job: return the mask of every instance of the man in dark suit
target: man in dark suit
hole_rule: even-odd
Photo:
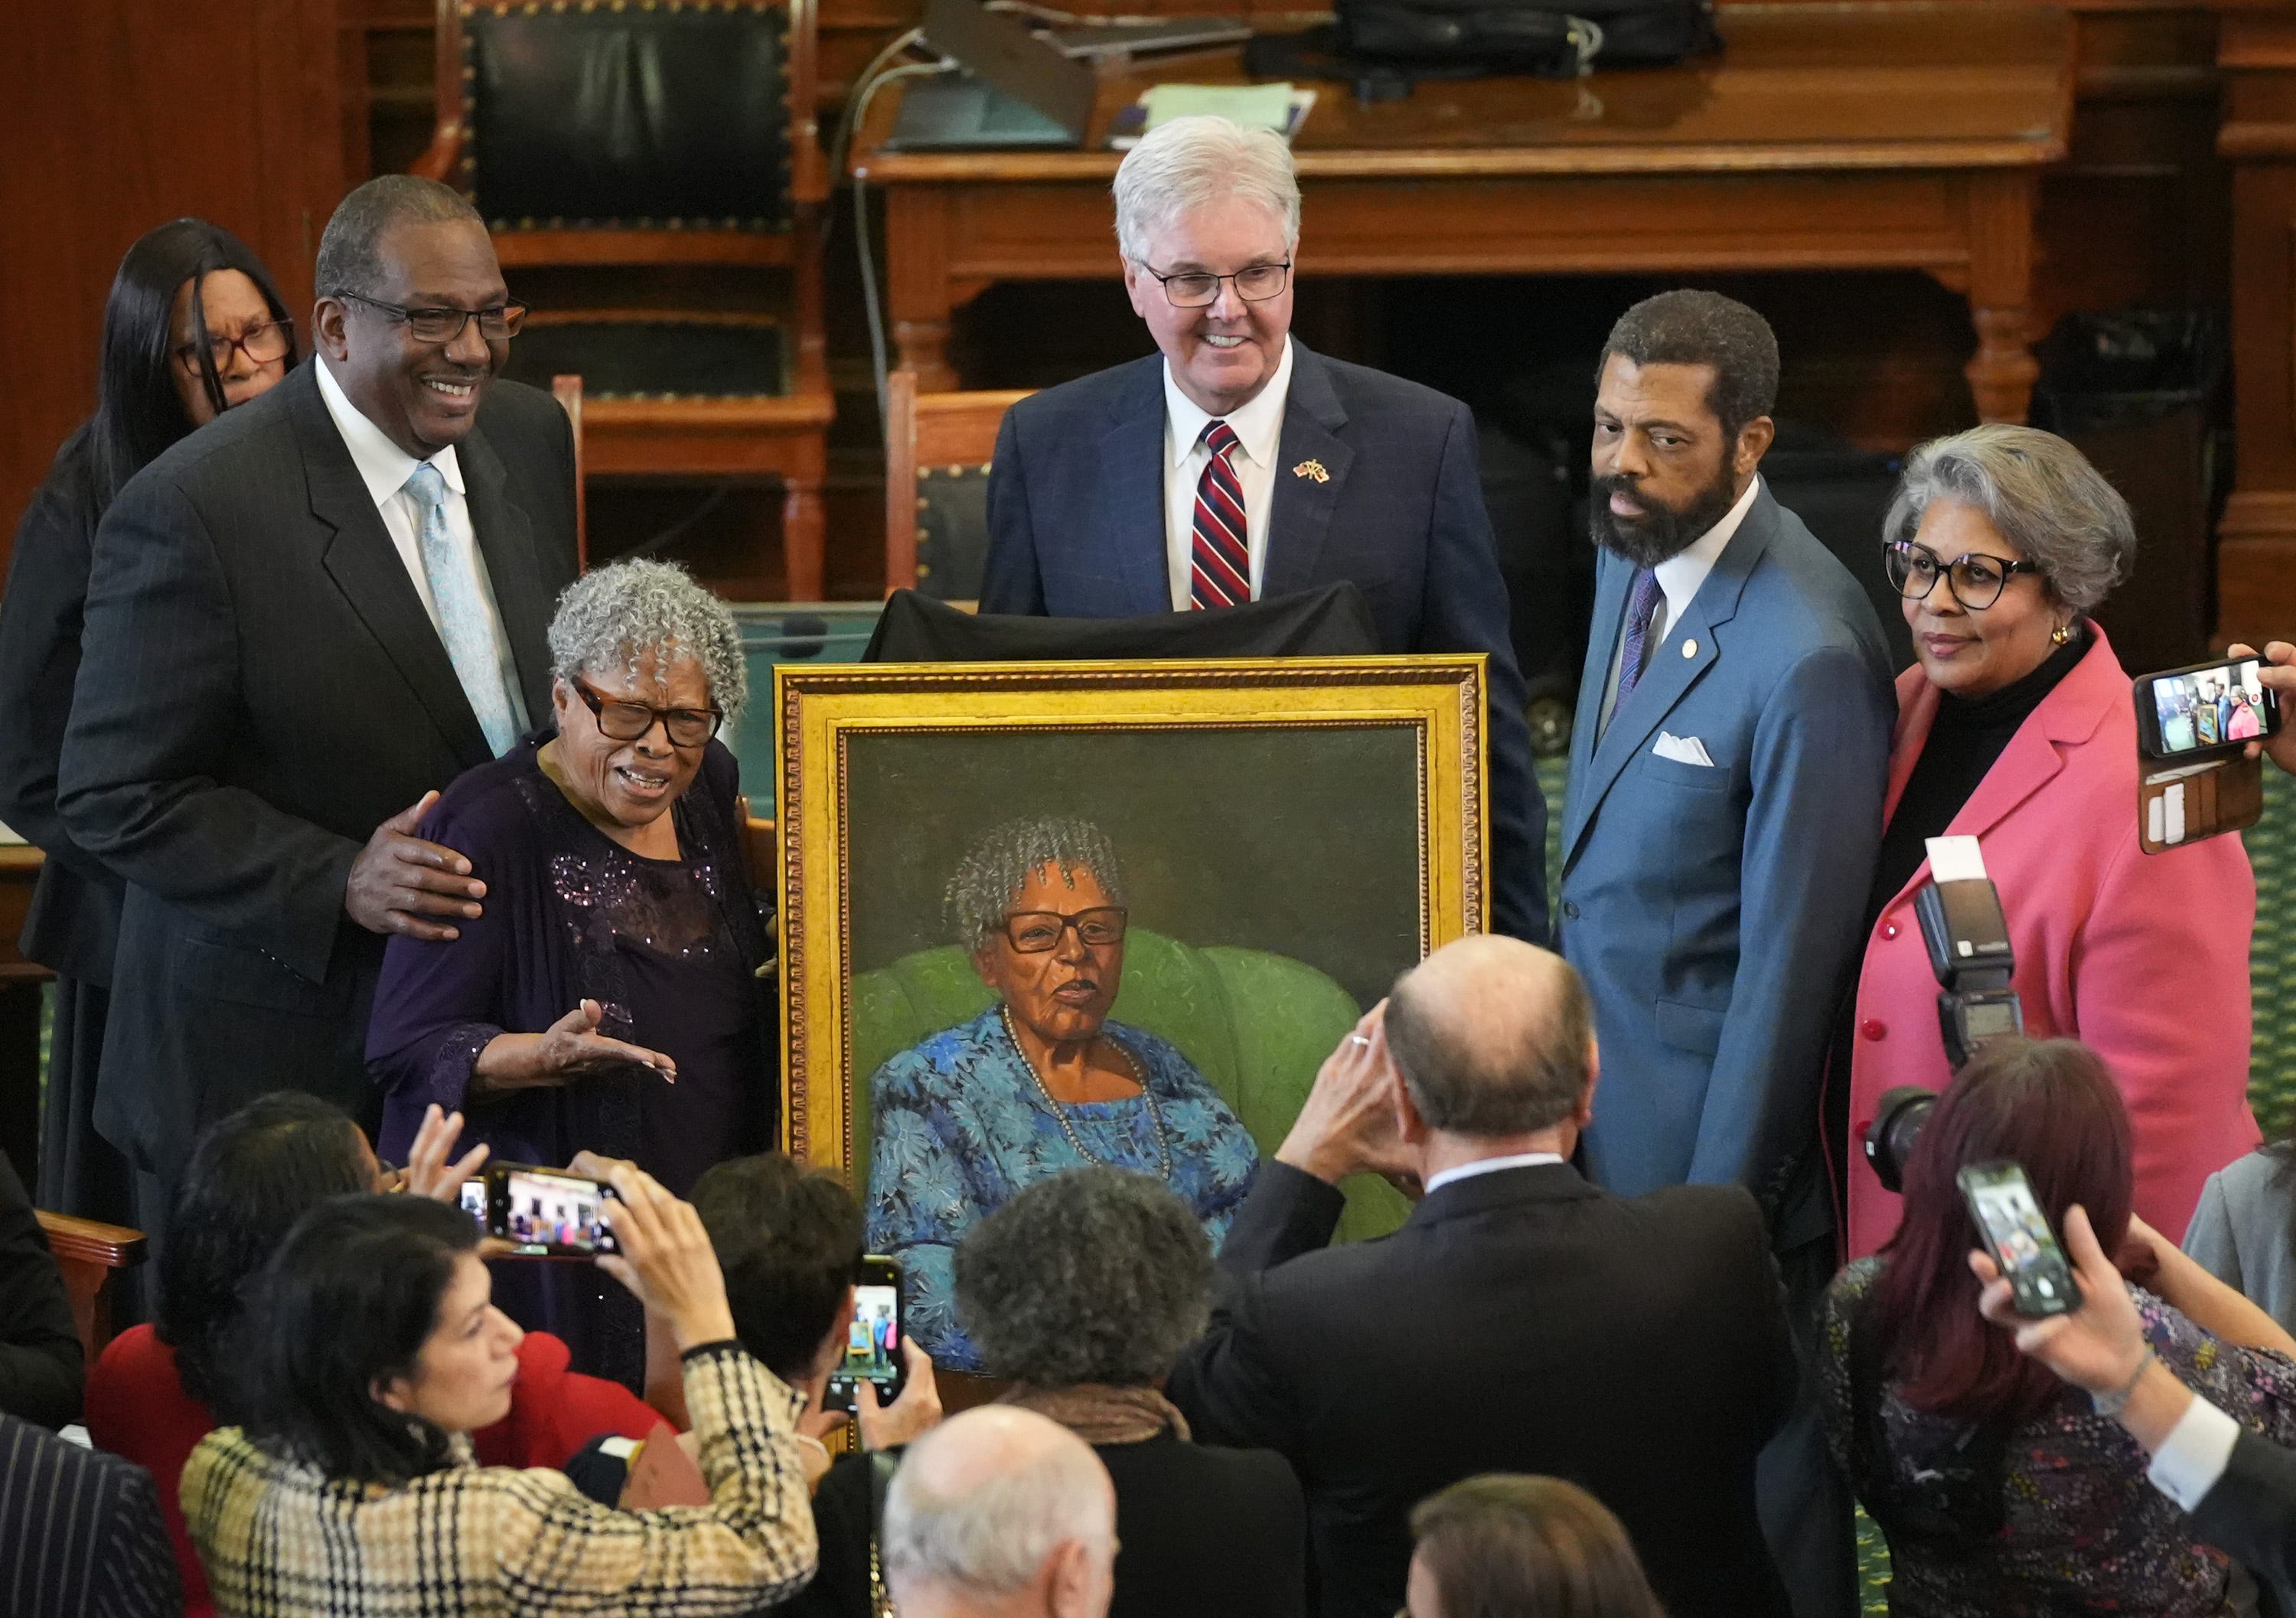
[[[72,838],[129,883],[96,1110],[97,1127],[155,1178],[158,1206],[203,1125],[259,1094],[291,1086],[321,1094],[372,1125],[379,1105],[362,1056],[367,1012],[387,933],[449,938],[485,893],[458,854],[410,835],[435,790],[511,746],[521,729],[550,713],[546,629],[555,595],[574,577],[574,484],[570,423],[549,396],[495,380],[519,321],[483,225],[458,194],[427,181],[386,176],[350,193],[326,228],[317,263],[316,356],[268,393],[176,445],[123,489],[97,531],[79,675],[60,771],[60,806]]]
[[[121,1458],[84,1447],[7,1415],[0,1414],[0,1584],[11,1618],[151,1618],[184,1610],[180,1581],[154,1481],[150,1473]]]
[[[1328,1618],[1388,1618],[1404,1597],[1414,1503],[1458,1479],[1488,1471],[1551,1474],[1578,1482],[1620,1515],[1666,1608],[1677,1618],[1778,1614],[1786,1601],[1756,1519],[1755,1458],[1792,1401],[1795,1357],[1759,1210],[1741,1187],[1676,1187],[1629,1201],[1589,1184],[1568,1162],[1593,1108],[1596,1066],[1591,1009],[1576,972],[1549,953],[1506,938],[1472,937],[1445,947],[1406,976],[1326,1062],[1299,1121],[1240,1211],[1220,1256],[1224,1286],[1209,1333],[1185,1355],[1168,1389],[1202,1441],[1275,1448],[1291,1460],[1308,1494],[1320,1614]],[[1366,1244],[1325,1248],[1342,1205],[1339,1180],[1365,1169],[1418,1179],[1426,1193],[1402,1230]]]
[[[1531,770],[1522,685],[1509,638],[1509,605],[1478,480],[1475,424],[1466,406],[1414,383],[1315,354],[1288,334],[1300,204],[1291,153],[1282,138],[1215,118],[1179,118],[1157,128],[1127,155],[1115,183],[1117,224],[1127,292],[1161,352],[1029,397],[1007,412],[991,466],[983,612],[1094,618],[1215,608],[1350,580],[1365,593],[1385,653],[1487,652],[1492,919],[1498,932],[1545,940],[1545,806]]]

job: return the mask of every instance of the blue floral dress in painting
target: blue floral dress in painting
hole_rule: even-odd
[[[980,1371],[980,1354],[955,1314],[952,1277],[953,1250],[970,1225],[1034,1182],[1094,1162],[1157,1175],[1168,1160],[1168,1184],[1196,1210],[1216,1250],[1259,1170],[1258,1146],[1226,1103],[1174,1045],[1147,1031],[1110,1022],[1102,1031],[1132,1057],[1144,1080],[1144,1095],[1124,1100],[1060,1105],[1057,1112],[1007,1032],[999,1005],[962,1025],[939,1031],[885,1063],[870,1080],[874,1138],[868,1189],[868,1251],[898,1257],[906,1269],[906,1305],[912,1334],[941,1368]]]

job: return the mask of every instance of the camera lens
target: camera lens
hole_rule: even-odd
[[[1864,1139],[1865,1155],[1883,1188],[1894,1194],[1901,1191],[1903,1167],[1939,1098],[1938,1093],[1917,1086],[1900,1086],[1883,1093]]]

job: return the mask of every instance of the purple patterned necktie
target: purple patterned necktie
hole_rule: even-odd
[[[1648,631],[1662,592],[1652,570],[1646,568],[1637,571],[1627,614],[1619,680],[1612,711],[1623,706],[1644,670]]]

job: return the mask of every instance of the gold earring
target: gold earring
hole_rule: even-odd
[[[2068,643],[2071,637],[2069,625],[2061,624],[2052,630],[2050,638],[2053,644],[2061,646]]]

